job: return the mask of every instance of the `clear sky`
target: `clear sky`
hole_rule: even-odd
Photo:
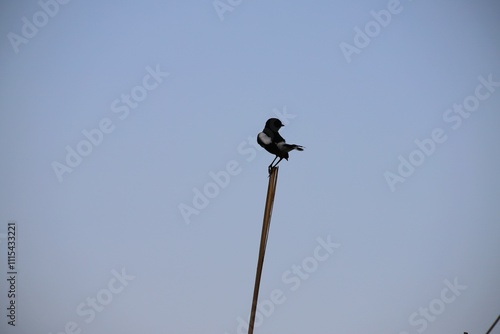
[[[0,333],[80,333],[245,334],[251,303],[268,178],[267,167],[273,157],[256,146],[256,136],[270,117],[279,117],[286,126],[280,132],[288,142],[306,146],[305,152],[290,152],[290,159],[281,163],[261,287],[256,333],[381,334],[484,333],[500,313],[500,113],[500,4],[496,0],[462,1],[247,1],[243,0],[197,1],[102,1],[2,1],[0,13],[0,190]],[[7,254],[8,223],[16,221],[15,298],[9,297]],[[8,324],[7,307],[15,301],[15,327]]]

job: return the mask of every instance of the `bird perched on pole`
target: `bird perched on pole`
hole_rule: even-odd
[[[257,140],[258,144],[270,153],[276,155],[276,156],[269,166],[268,169],[270,173],[272,168],[277,166],[282,159],[288,160],[289,156],[288,152],[294,150],[303,151],[304,147],[299,145],[291,144],[287,144],[284,138],[278,132],[280,128],[284,126],[280,120],[276,118],[268,119],[262,132],[258,133]],[[278,162],[273,166],[273,164],[277,158],[279,158]]]

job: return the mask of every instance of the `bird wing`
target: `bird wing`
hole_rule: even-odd
[[[282,151],[289,152],[293,150],[303,151],[304,149],[304,147],[303,146],[294,144],[278,143],[278,146]]]

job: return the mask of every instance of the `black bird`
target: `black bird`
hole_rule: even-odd
[[[257,139],[258,144],[268,151],[270,153],[276,155],[275,159],[271,163],[268,168],[270,172],[273,167],[276,167],[283,158],[288,160],[289,156],[288,152],[289,152],[295,149],[299,151],[303,151],[304,147],[299,145],[291,144],[287,144],[282,136],[278,132],[280,128],[284,126],[280,120],[276,118],[269,118],[266,123],[264,130],[258,134]],[[274,161],[279,157],[280,158],[277,163],[273,166]]]

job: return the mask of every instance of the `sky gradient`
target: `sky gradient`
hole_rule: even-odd
[[[305,146],[305,152],[291,151],[289,160],[281,163],[262,279],[256,333],[401,334],[484,333],[500,313],[500,148],[500,4],[495,0],[465,1],[255,1],[39,1],[2,2],[0,13],[0,155],[2,159],[0,178],[0,333],[117,333],[244,334],[250,311],[271,155],[257,146],[256,137],[269,117],[279,117],[285,125],[280,132],[288,142]],[[7,226],[16,221],[16,327],[8,325]]]

